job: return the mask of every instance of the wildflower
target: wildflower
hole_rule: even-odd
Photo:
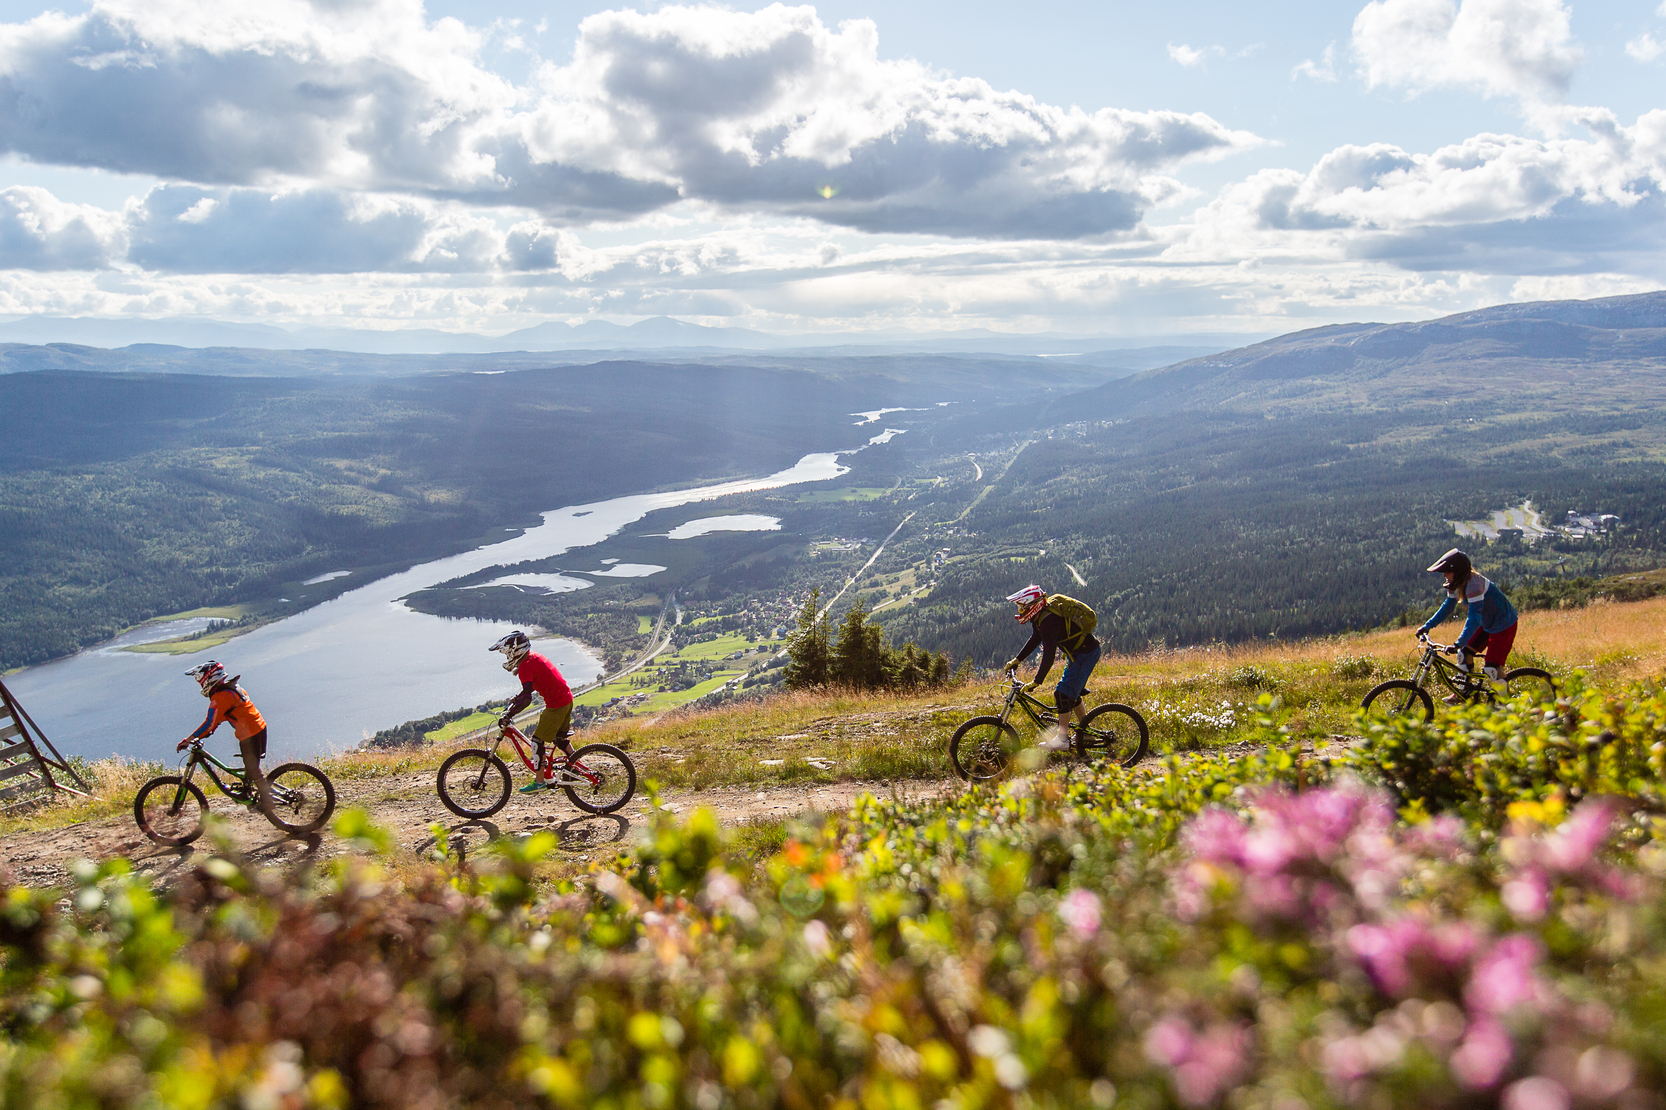
[[[1485,1089],[1498,1082],[1513,1057],[1513,1048],[1509,1036],[1497,1021],[1489,1017],[1483,1017],[1472,1023],[1466,1031],[1464,1041],[1452,1055],[1449,1064],[1452,1075],[1461,1085],[1471,1089]]]
[[[1177,1017],[1168,1017],[1151,1028],[1145,1040],[1146,1056],[1154,1062],[1170,1068],[1177,1094],[1190,1107],[1210,1104],[1242,1080],[1247,1073],[1250,1032],[1245,1025],[1237,1023],[1215,1023],[1200,1033],[1193,1030],[1189,1022]]]
[[[802,935],[806,948],[818,959],[826,958],[830,954],[832,945],[829,930],[825,923],[818,919],[809,922],[803,927]]]
[[[1465,992],[1466,1001],[1474,1008],[1490,1014],[1502,1015],[1517,1005],[1532,1001],[1543,992],[1534,968],[1543,953],[1538,941],[1523,934],[1514,934],[1497,941],[1475,967]]]
[[[1060,902],[1058,909],[1059,916],[1069,928],[1082,937],[1090,937],[1098,931],[1101,921],[1101,905],[1099,897],[1090,890],[1078,889],[1073,891]]]
[[[1513,1084],[1505,1091],[1502,1103],[1504,1110],[1569,1110],[1571,1100],[1568,1092],[1560,1083],[1543,1076],[1533,1076]]]

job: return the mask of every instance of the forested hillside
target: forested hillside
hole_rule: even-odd
[[[1459,539],[1453,525],[1526,503],[1553,524],[1572,510],[1618,518],[1599,532],[1472,540],[1479,566],[1507,586],[1660,565],[1666,546],[1666,293],[1596,302],[1508,306],[1421,324],[1330,327],[1127,377],[1062,365],[1050,360],[728,356],[688,365],[633,363],[397,378],[245,378],[47,373],[0,375],[0,405],[21,415],[20,432],[0,447],[6,559],[0,645],[7,664],[49,657],[149,615],[215,602],[295,596],[285,586],[333,567],[373,568],[436,554],[540,509],[718,475],[767,473],[804,453],[885,440],[845,459],[852,473],[827,488],[780,490],[666,512],[588,549],[535,564],[493,569],[410,600],[430,612],[516,620],[584,638],[615,659],[644,643],[640,623],[674,598],[698,621],[768,633],[810,593],[869,608],[894,640],[993,665],[1016,646],[1001,597],[1031,580],[1082,597],[1101,612],[1101,637],[1117,648],[1319,634],[1421,616],[1437,599],[1423,565]],[[609,561],[663,568],[565,595],[489,583],[506,572],[593,575]],[[666,540],[677,524],[710,513],[766,514],[775,532]],[[892,410],[859,428],[854,413]]]
[[[870,608],[892,639],[993,666],[1022,642],[1001,598],[1030,580],[1084,599],[1100,611],[1100,636],[1116,649],[1314,635],[1422,618],[1438,602],[1437,584],[1421,568],[1460,539],[1452,524],[1528,502],[1552,524],[1573,511],[1618,517],[1602,534],[1516,533],[1467,542],[1483,571],[1513,589],[1549,579],[1658,566],[1666,554],[1666,359],[1657,356],[1666,297],[1653,296],[1590,304],[1513,306],[1423,324],[1332,327],[1111,382],[1041,404],[978,405],[939,422],[900,412],[884,419],[912,433],[852,459],[858,469],[824,499],[784,491],[727,500],[723,512],[769,512],[783,523],[770,537],[676,543],[624,536],[521,571],[581,568],[605,557],[662,565],[665,571],[602,590],[545,596],[478,587],[505,567],[413,600],[436,613],[504,616],[574,630],[609,607],[654,606],[673,593],[703,619],[735,622],[757,603],[800,603],[813,587],[836,601],[834,621],[856,602]],[[710,507],[660,514],[640,530],[657,534]]]
[[[826,366],[627,363],[396,377],[240,377],[64,371],[0,374],[0,669],[60,656],[149,617],[209,605],[250,603],[273,615],[294,610],[297,582],[331,569],[389,569],[473,543],[490,528],[527,522],[539,510],[705,479],[771,473],[809,452],[848,448],[864,441],[851,416],[858,410],[969,401],[1015,374],[1006,362],[912,356],[905,359],[847,358]],[[1040,380],[1026,380],[1032,395],[1105,378],[1105,371],[1052,367],[1036,358]],[[262,365],[292,353],[224,352]],[[200,362],[215,352],[184,352]]]

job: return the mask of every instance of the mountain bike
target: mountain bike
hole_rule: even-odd
[[[552,787],[559,787],[580,810],[594,814],[611,813],[627,804],[636,790],[636,770],[626,753],[611,745],[596,742],[577,749],[569,759],[551,744],[540,767],[535,762],[533,743],[509,721],[499,721],[497,736],[490,749],[470,748],[453,753],[440,765],[436,787],[443,804],[456,815],[472,819],[488,817],[502,808],[510,798],[511,774],[507,763],[495,753],[505,739],[511,743],[521,761],[537,778],[551,781]]]
[[[1026,691],[1014,671],[1006,671],[1005,702],[999,714],[974,717],[960,725],[950,738],[949,755],[956,774],[966,781],[987,781],[1002,776],[1023,745],[1010,721],[1015,709],[1021,710],[1040,732],[1058,724],[1057,712]],[[1148,727],[1142,716],[1130,706],[1108,702],[1089,711],[1085,721],[1072,727],[1070,752],[1081,761],[1110,760],[1128,768],[1144,757],[1148,750]]]
[[[202,834],[209,803],[202,789],[193,780],[200,767],[224,795],[240,804],[255,807],[258,803],[244,772],[220,761],[204,748],[201,738],[191,743],[180,774],[154,777],[139,790],[134,802],[134,817],[141,830],[153,841],[170,847],[189,844]],[[266,771],[271,811],[264,815],[278,828],[290,834],[312,833],[324,825],[337,805],[332,782],[320,770],[306,763],[290,762]]]
[[[1533,667],[1515,668],[1504,673],[1502,695],[1478,666],[1462,667],[1444,656],[1458,653],[1457,644],[1442,645],[1420,635],[1425,650],[1411,678],[1385,681],[1372,688],[1363,699],[1362,708],[1373,717],[1386,718],[1411,714],[1424,724],[1433,718],[1433,700],[1425,687],[1438,683],[1461,701],[1494,703],[1531,692],[1536,701],[1554,701],[1558,694],[1553,677],[1545,670]]]

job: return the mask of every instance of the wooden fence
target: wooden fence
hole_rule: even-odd
[[[63,758],[5,686],[0,681],[0,810],[8,810],[36,804],[49,799],[57,790],[86,797],[92,789]]]

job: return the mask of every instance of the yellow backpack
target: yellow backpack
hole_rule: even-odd
[[[1092,607],[1081,601],[1062,594],[1047,594],[1045,607],[1065,619],[1069,627],[1068,635],[1060,644],[1068,651],[1074,652],[1079,649],[1086,638],[1092,634],[1096,625],[1097,617]]]

